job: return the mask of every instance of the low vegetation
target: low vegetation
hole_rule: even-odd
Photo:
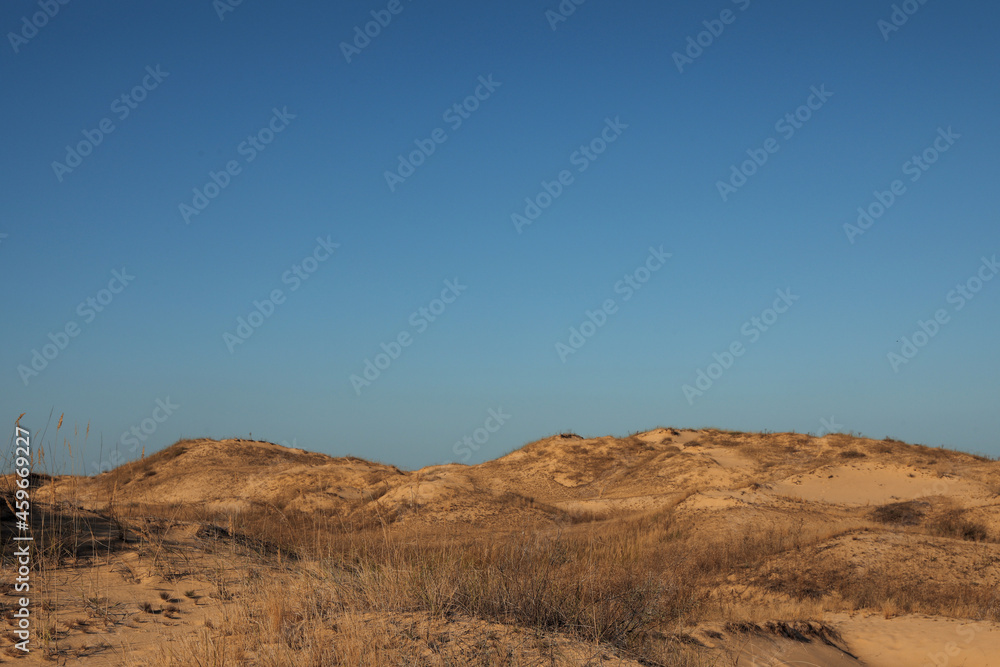
[[[820,618],[828,612],[867,611],[890,617],[911,613],[1000,622],[1000,547],[990,506],[965,507],[958,499],[933,496],[839,509],[771,491],[781,480],[812,471],[882,462],[890,455],[904,467],[930,456],[932,465],[967,463],[900,443],[832,436],[822,441],[799,434],[688,433],[663,429],[662,441],[645,433],[597,444],[566,433],[541,444],[549,458],[562,447],[576,449],[559,465],[579,467],[554,494],[550,483],[520,490],[477,482],[457,495],[406,496],[398,491],[407,475],[394,469],[363,473],[366,486],[356,494],[335,487],[344,500],[337,513],[296,510],[294,493],[281,503],[258,497],[236,509],[192,503],[156,502],[134,493],[135,486],[172,479],[167,464],[183,468],[190,441],[90,481],[41,478],[34,521],[39,551],[37,573],[48,604],[38,612],[46,651],[52,659],[97,656],[126,665],[574,665],[579,664],[688,665],[738,664],[748,636],[773,636],[796,642],[843,646],[843,638]],[[636,456],[675,468],[683,484],[669,486],[643,505],[617,504],[640,474]],[[466,489],[464,480],[436,470],[420,478],[433,489]],[[182,630],[174,642],[129,642],[128,632]],[[910,575],[915,558],[945,568],[934,582]],[[994,468],[975,468],[965,478],[986,485],[998,475]],[[708,487],[706,471],[728,470],[727,483]],[[466,498],[482,513],[453,520]],[[257,453],[265,467],[275,465],[271,452]],[[3,514],[4,542],[9,542],[10,514]],[[500,475],[494,467],[485,478],[495,484]],[[319,467],[328,460],[305,455]],[[97,632],[104,644],[85,640]]]

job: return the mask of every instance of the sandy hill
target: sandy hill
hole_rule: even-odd
[[[569,515],[613,516],[680,504],[684,511],[709,514],[724,509],[728,517],[747,511],[779,510],[803,500],[848,513],[873,505],[918,500],[943,507],[949,499],[959,499],[968,512],[998,531],[993,513],[977,509],[994,507],[1000,483],[996,462],[960,452],[884,440],[877,441],[835,434],[820,438],[800,434],[752,434],[663,428],[622,438],[606,437],[586,439],[570,433],[538,440],[497,459],[473,466],[453,464],[408,471],[354,457],[336,458],[270,443],[244,440],[184,440],[141,461],[132,462],[95,478],[63,478],[52,490],[73,487],[77,496],[98,507],[112,491],[119,505],[196,505],[223,513],[270,506],[285,512],[351,512],[366,507],[398,522],[487,521],[498,502],[508,517],[522,513],[559,520]]]
[[[271,505],[283,509],[304,511],[341,509],[345,503],[356,501],[385,481],[406,476],[399,469],[353,457],[337,458],[271,443],[245,440],[215,440],[200,439],[181,441],[145,459],[126,464],[92,479],[67,478],[61,481],[62,486],[73,484],[82,497],[96,499],[105,497],[109,490],[113,490],[118,501],[125,504],[189,505],[195,503],[211,510],[238,511],[261,505]]]
[[[956,451],[834,434],[819,438],[793,433],[770,434],[660,428],[620,438],[561,434],[532,442],[500,458],[473,466],[452,464],[407,471],[353,457],[336,457],[250,440],[187,440],[96,477],[39,478],[35,496],[45,567],[39,574],[49,598],[47,648],[49,655],[98,664],[786,664],[854,665],[1000,665],[1000,462]],[[239,647],[219,663],[220,641]],[[3,514],[4,540],[9,546],[11,515]]]

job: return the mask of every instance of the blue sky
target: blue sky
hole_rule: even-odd
[[[246,0],[235,7],[205,0],[186,3],[7,2],[0,10],[4,143],[0,268],[3,305],[0,395],[7,417],[41,433],[51,413],[65,415],[63,430],[91,425],[81,462],[93,469],[166,446],[182,437],[255,437],[337,455],[350,454],[407,466],[490,459],[549,433],[622,434],[659,425],[810,432],[831,428],[1000,455],[996,331],[1000,325],[996,169],[1000,138],[995,3],[903,3],[893,25],[893,3],[692,2],[618,4],[593,0],[560,3],[276,2]],[[851,231],[860,207],[878,213],[867,229]],[[546,206],[529,225],[516,223],[532,201]],[[240,332],[239,317],[261,325]]]

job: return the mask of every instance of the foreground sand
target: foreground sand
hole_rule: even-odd
[[[263,442],[189,440],[95,478],[36,478],[33,529],[38,538],[33,651],[24,657],[4,633],[0,660],[22,664],[203,665],[553,665],[1000,665],[1000,463],[982,457],[886,440],[661,429],[619,438],[584,439],[568,433],[541,440],[476,467],[453,464],[408,471],[351,457],[335,458]],[[10,513],[4,509],[5,623],[12,628]]]

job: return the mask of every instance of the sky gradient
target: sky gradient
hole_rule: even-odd
[[[0,397],[12,430],[16,416],[37,434],[64,412],[63,433],[79,425],[77,461],[92,471],[190,437],[254,437],[336,455],[350,454],[410,468],[444,461],[481,462],[556,431],[620,435],[661,425],[823,433],[839,430],[1000,455],[1000,350],[996,162],[1000,149],[1000,55],[995,36],[1000,7],[989,3],[803,3],[746,1],[613,3],[301,2],[81,3],[7,2],[0,10],[4,143],[0,270],[3,303]]]

